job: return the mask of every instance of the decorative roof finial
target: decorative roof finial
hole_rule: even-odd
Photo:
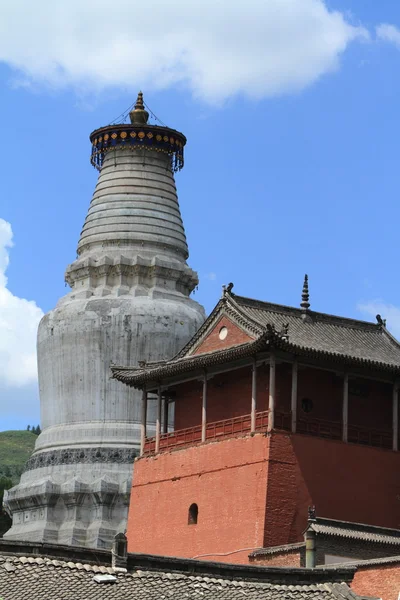
[[[308,279],[308,275],[306,274],[305,274],[302,292],[302,301],[300,305],[303,310],[303,311],[307,311],[310,307],[309,296]]]
[[[133,124],[142,125],[147,123],[149,117],[149,113],[145,110],[143,98],[143,93],[140,91],[137,98],[134,109],[129,113],[131,122]]]
[[[377,322],[380,328],[385,328],[386,326],[386,319],[383,319],[380,314],[377,314],[376,317]]]
[[[222,297],[224,298],[228,295],[233,295],[232,290],[232,289],[234,286],[234,284],[232,282],[227,285],[228,286],[224,285],[222,286],[223,294],[222,292]]]
[[[315,521],[316,519],[316,507],[314,506],[309,506],[308,509],[308,520],[311,521]]]

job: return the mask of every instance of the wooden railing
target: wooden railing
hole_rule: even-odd
[[[216,440],[248,434],[251,432],[251,415],[248,414],[206,424],[206,441]],[[298,417],[296,429],[297,433],[335,440],[342,440],[342,423],[338,421],[333,421],[321,419]],[[384,431],[349,425],[348,430],[348,442],[383,448],[392,448],[392,432]],[[160,434],[160,451],[185,447],[201,443],[201,424],[196,426],[167,433]],[[274,430],[291,431],[291,413],[287,413],[276,411],[275,415]],[[256,413],[256,421],[255,432],[266,432],[268,427],[268,411]],[[155,437],[146,438],[144,450],[145,455],[153,454],[155,450]]]
[[[206,428],[206,441],[247,434],[251,431],[251,415],[243,415],[238,417],[207,423]],[[174,431],[169,433],[160,434],[160,451],[192,445],[201,442],[201,424],[193,427]],[[268,423],[268,411],[265,411],[256,413],[256,431],[262,431],[267,429]],[[155,450],[155,437],[147,438],[145,443],[144,454],[152,454]]]
[[[251,431],[251,414],[240,416],[214,422],[207,423],[206,428],[206,441],[216,440],[224,438],[249,434]],[[164,433],[160,435],[160,451],[170,450],[168,449],[190,446],[201,442],[201,424],[193,427],[174,431],[169,433]],[[290,413],[275,412],[275,428],[290,431]],[[260,432],[267,431],[268,425],[268,411],[256,412],[256,420],[255,431]],[[151,454],[155,452],[155,437],[146,438],[144,450],[145,455]]]
[[[299,433],[325,438],[334,439],[342,439],[342,426],[341,422],[312,418],[298,418],[297,421],[296,431]]]
[[[391,449],[393,444],[392,431],[378,430],[357,426],[349,425],[348,430],[348,442],[382,448]]]

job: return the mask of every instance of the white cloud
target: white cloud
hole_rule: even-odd
[[[37,380],[36,347],[36,337],[37,327],[43,313],[36,303],[13,295],[7,287],[7,278],[5,274],[9,261],[9,250],[12,246],[12,232],[10,224],[4,220],[0,218],[0,387],[7,386],[14,386],[18,387],[28,385]]]
[[[400,49],[400,30],[396,27],[390,24],[381,24],[376,27],[376,32],[377,38],[382,40],[386,42],[392,43]]]
[[[215,281],[217,277],[216,273],[212,272],[208,273],[203,276],[203,279],[207,279],[211,281]]]
[[[18,71],[17,78],[52,85],[71,85],[81,90],[97,90],[112,86],[151,89],[182,85],[189,88],[195,96],[209,102],[220,102],[238,93],[257,98],[300,90],[316,81],[319,77],[337,69],[341,55],[354,39],[369,37],[366,30],[349,22],[341,12],[328,10],[323,0],[209,0],[150,0],[140,3],[130,0],[70,0],[63,2],[51,0],[15,0],[0,3],[0,59]]]
[[[380,300],[364,303],[360,303],[357,307],[358,310],[363,313],[374,317],[378,314],[387,321],[387,327],[399,341],[400,339],[400,309],[392,304],[388,304]]]

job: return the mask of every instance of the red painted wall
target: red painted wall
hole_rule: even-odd
[[[250,549],[262,547],[265,514],[269,439],[262,435],[251,437],[233,438],[221,443],[217,442],[137,460],[135,465],[128,524],[128,548],[130,552],[139,552],[192,558],[201,554],[212,554],[206,559],[246,563]],[[188,508],[195,502],[199,508],[197,525],[188,525]],[[245,550],[224,556],[219,555],[241,550]]]
[[[343,385],[343,378],[336,376],[333,372],[305,367],[299,367],[298,374],[298,416],[305,419],[310,418],[324,419],[334,421],[341,421],[342,411]],[[313,408],[311,412],[306,414],[302,411],[302,398],[307,398],[312,400]]]
[[[302,435],[276,434],[271,437],[265,530],[265,546],[272,546],[301,541],[307,518],[307,507],[315,504],[318,514],[324,517],[396,528],[400,528],[400,453],[389,450],[368,447]]]
[[[129,551],[188,557],[211,553],[207,558],[229,562],[248,562],[249,551],[227,554],[242,549],[281,545],[301,541],[307,518],[307,507],[313,504],[317,507],[317,514],[325,517],[396,528],[400,528],[400,453],[302,435],[275,433],[268,437],[262,434],[219,441],[139,459],[135,463],[128,527]],[[199,506],[199,522],[196,526],[187,524],[188,508],[194,501]]]
[[[351,394],[352,382],[349,383],[349,425],[356,425],[381,430],[390,430],[392,426],[392,385],[373,380],[365,381],[360,382],[366,392],[366,396],[359,396]],[[355,381],[353,386],[357,387],[357,382]]]
[[[203,341],[199,347],[192,354],[199,354],[222,349],[253,341],[254,339],[241,329],[229,319],[226,317],[222,317],[216,324],[207,337]],[[226,327],[228,331],[226,338],[222,341],[219,337],[219,332],[222,327]]]
[[[251,366],[217,375],[208,381],[207,404],[207,422],[213,422],[251,413],[251,389],[252,373]],[[202,388],[202,382],[195,381],[182,384],[175,387],[175,429],[182,429],[201,424]],[[264,365],[259,367],[258,374],[258,410],[263,411],[268,409],[268,370]]]
[[[331,372],[307,367],[300,367],[298,373],[298,400],[297,404],[298,424],[298,431],[302,433],[307,432],[306,423],[318,421],[327,421],[336,423],[335,431],[339,439],[341,435],[343,378]],[[349,425],[373,430],[386,431],[388,447],[391,447],[392,390],[390,385],[370,380],[349,381]],[[251,413],[251,366],[212,377],[208,383],[207,416],[208,423]],[[202,382],[192,381],[175,387],[175,429],[183,429],[201,424]],[[276,369],[276,410],[289,415],[291,407],[291,365],[287,363],[278,363]],[[269,364],[261,364],[257,371],[257,406],[259,411],[267,410],[269,390]],[[313,405],[312,412],[306,413],[301,406],[303,398],[311,400]],[[367,392],[363,395],[355,395],[352,390],[357,389]]]
[[[384,600],[397,600],[400,592],[400,565],[397,563],[389,565],[379,565],[362,568],[358,568],[355,574],[351,587],[356,594],[375,597]]]

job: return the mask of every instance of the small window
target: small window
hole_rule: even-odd
[[[188,525],[193,525],[197,524],[198,518],[198,505],[194,503],[189,507],[188,518]]]
[[[313,407],[313,402],[311,399],[307,398],[303,398],[301,402],[301,405],[303,412],[308,413],[309,413],[312,411]]]

